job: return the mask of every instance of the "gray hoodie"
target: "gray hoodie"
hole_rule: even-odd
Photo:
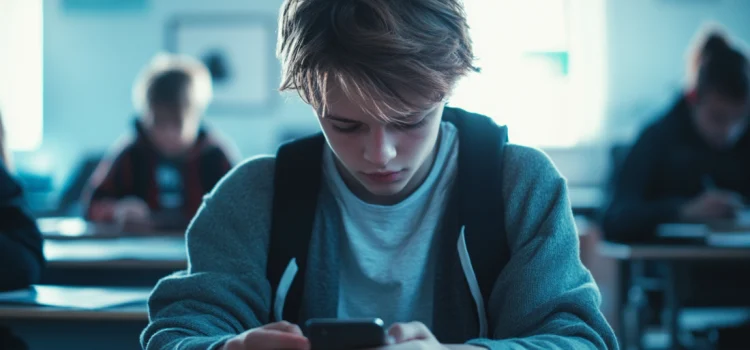
[[[471,295],[476,286],[464,264],[467,253],[459,238],[454,252],[442,248],[442,260],[457,261],[437,270],[432,331],[440,341],[447,343],[466,343],[493,349],[618,349],[615,336],[599,310],[600,294],[590,274],[580,261],[578,238],[567,194],[566,183],[549,159],[538,150],[510,144],[504,151],[503,195],[507,238],[512,257],[498,278],[488,304],[480,312],[476,306],[482,303]],[[149,300],[150,323],[141,338],[144,349],[215,349],[234,335],[269,322],[272,291],[266,276],[274,176],[274,158],[264,157],[249,160],[228,174],[207,198],[187,232],[189,270],[161,279]],[[329,190],[322,186],[310,248],[304,289],[302,318],[336,316],[338,297],[338,243],[336,230],[341,227],[334,200]]]

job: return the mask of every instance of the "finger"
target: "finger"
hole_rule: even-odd
[[[127,213],[126,216],[129,222],[139,223],[140,222],[144,222],[148,219],[148,215],[149,214],[134,210]]]
[[[725,219],[729,217],[733,211],[731,208],[727,207],[715,207],[707,212],[707,219],[712,220],[716,220]]]
[[[744,199],[739,195],[735,194],[731,199],[730,203],[734,210],[739,210],[743,208],[744,208]]]
[[[732,208],[728,208],[723,217],[726,219],[735,219],[738,213],[738,209],[734,207],[730,207]]]
[[[122,204],[130,206],[134,205],[138,203],[138,199],[135,197],[128,197],[121,200],[120,201]]]
[[[135,206],[141,210],[148,212],[150,211],[150,208],[148,204],[144,202],[140,202]]]
[[[286,321],[280,321],[282,322],[277,322],[269,324],[263,327],[265,329],[275,330],[299,335],[303,337],[303,333],[300,328],[300,327],[296,325]]]
[[[248,335],[245,339],[244,345],[249,346],[253,346],[254,349],[263,350],[275,350],[279,349],[292,350],[310,350],[310,345],[309,340],[303,336],[282,331],[262,328]]]
[[[150,210],[147,208],[140,208],[138,211],[138,217],[143,220],[145,220],[149,218],[150,214]]]
[[[718,201],[725,204],[733,207],[740,208],[743,206],[743,200],[742,195],[735,192],[727,191],[723,191],[718,197]]]
[[[718,203],[710,209],[712,209],[717,214],[723,217],[725,217],[729,215],[732,215],[738,210],[736,206],[731,202],[727,201],[719,203]]]
[[[146,203],[142,202],[132,202],[134,203],[130,203],[129,206],[132,209],[130,210],[141,212],[149,212],[150,210],[149,206]]]
[[[396,344],[407,342],[412,340],[423,339],[427,339],[431,337],[431,333],[423,323],[419,322],[412,322],[410,323],[397,323],[389,328],[388,333],[391,337],[393,337]]]
[[[424,349],[424,340],[414,340],[401,343],[377,348],[367,349],[368,350],[417,350]]]

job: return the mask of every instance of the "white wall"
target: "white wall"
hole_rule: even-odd
[[[165,23],[175,14],[215,13],[254,13],[264,15],[275,21],[282,0],[149,0],[146,9],[121,12],[100,12],[70,11],[62,8],[62,0],[44,0],[45,45],[44,52],[45,126],[43,148],[35,154],[23,157],[33,167],[55,169],[55,182],[59,185],[80,156],[86,151],[107,149],[124,131],[129,130],[133,116],[131,101],[131,85],[135,76],[156,52],[163,49]],[[273,151],[276,144],[277,134],[282,126],[295,123],[313,129],[316,123],[309,108],[292,96],[285,99],[270,115],[236,115],[208,116],[207,120],[217,129],[235,141],[245,156]]]

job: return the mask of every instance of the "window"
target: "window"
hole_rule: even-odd
[[[508,125],[511,142],[541,147],[571,147],[590,141],[597,132],[603,111],[602,50],[603,26],[599,28],[591,21],[573,21],[574,14],[591,13],[600,10],[599,18],[603,17],[603,9],[596,9],[598,1],[583,1],[587,7],[575,0],[504,0],[500,1],[464,0],[478,64],[482,72],[470,76],[459,82],[450,104],[490,116],[502,125]],[[581,14],[581,19],[589,18]]]
[[[0,2],[0,109],[8,138],[6,142],[11,150],[35,150],[41,145],[42,137],[42,0],[8,0]]]

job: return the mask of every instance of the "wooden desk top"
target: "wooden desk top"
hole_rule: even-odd
[[[26,320],[50,320],[73,321],[148,321],[147,305],[143,304],[138,305],[131,305],[98,310],[65,309],[41,306],[5,305],[0,305],[0,320],[17,320],[21,319]]]
[[[720,247],[703,245],[681,244],[653,244],[655,245],[641,244],[631,245],[627,244],[608,242],[601,242],[598,247],[599,253],[606,257],[623,260],[734,260],[750,260],[750,247],[733,248],[729,247]]]
[[[187,262],[185,241],[184,237],[128,237],[130,238],[75,240],[49,240],[44,242],[44,252],[50,268],[97,268],[108,269],[115,268],[160,269],[177,270],[186,268]]]

